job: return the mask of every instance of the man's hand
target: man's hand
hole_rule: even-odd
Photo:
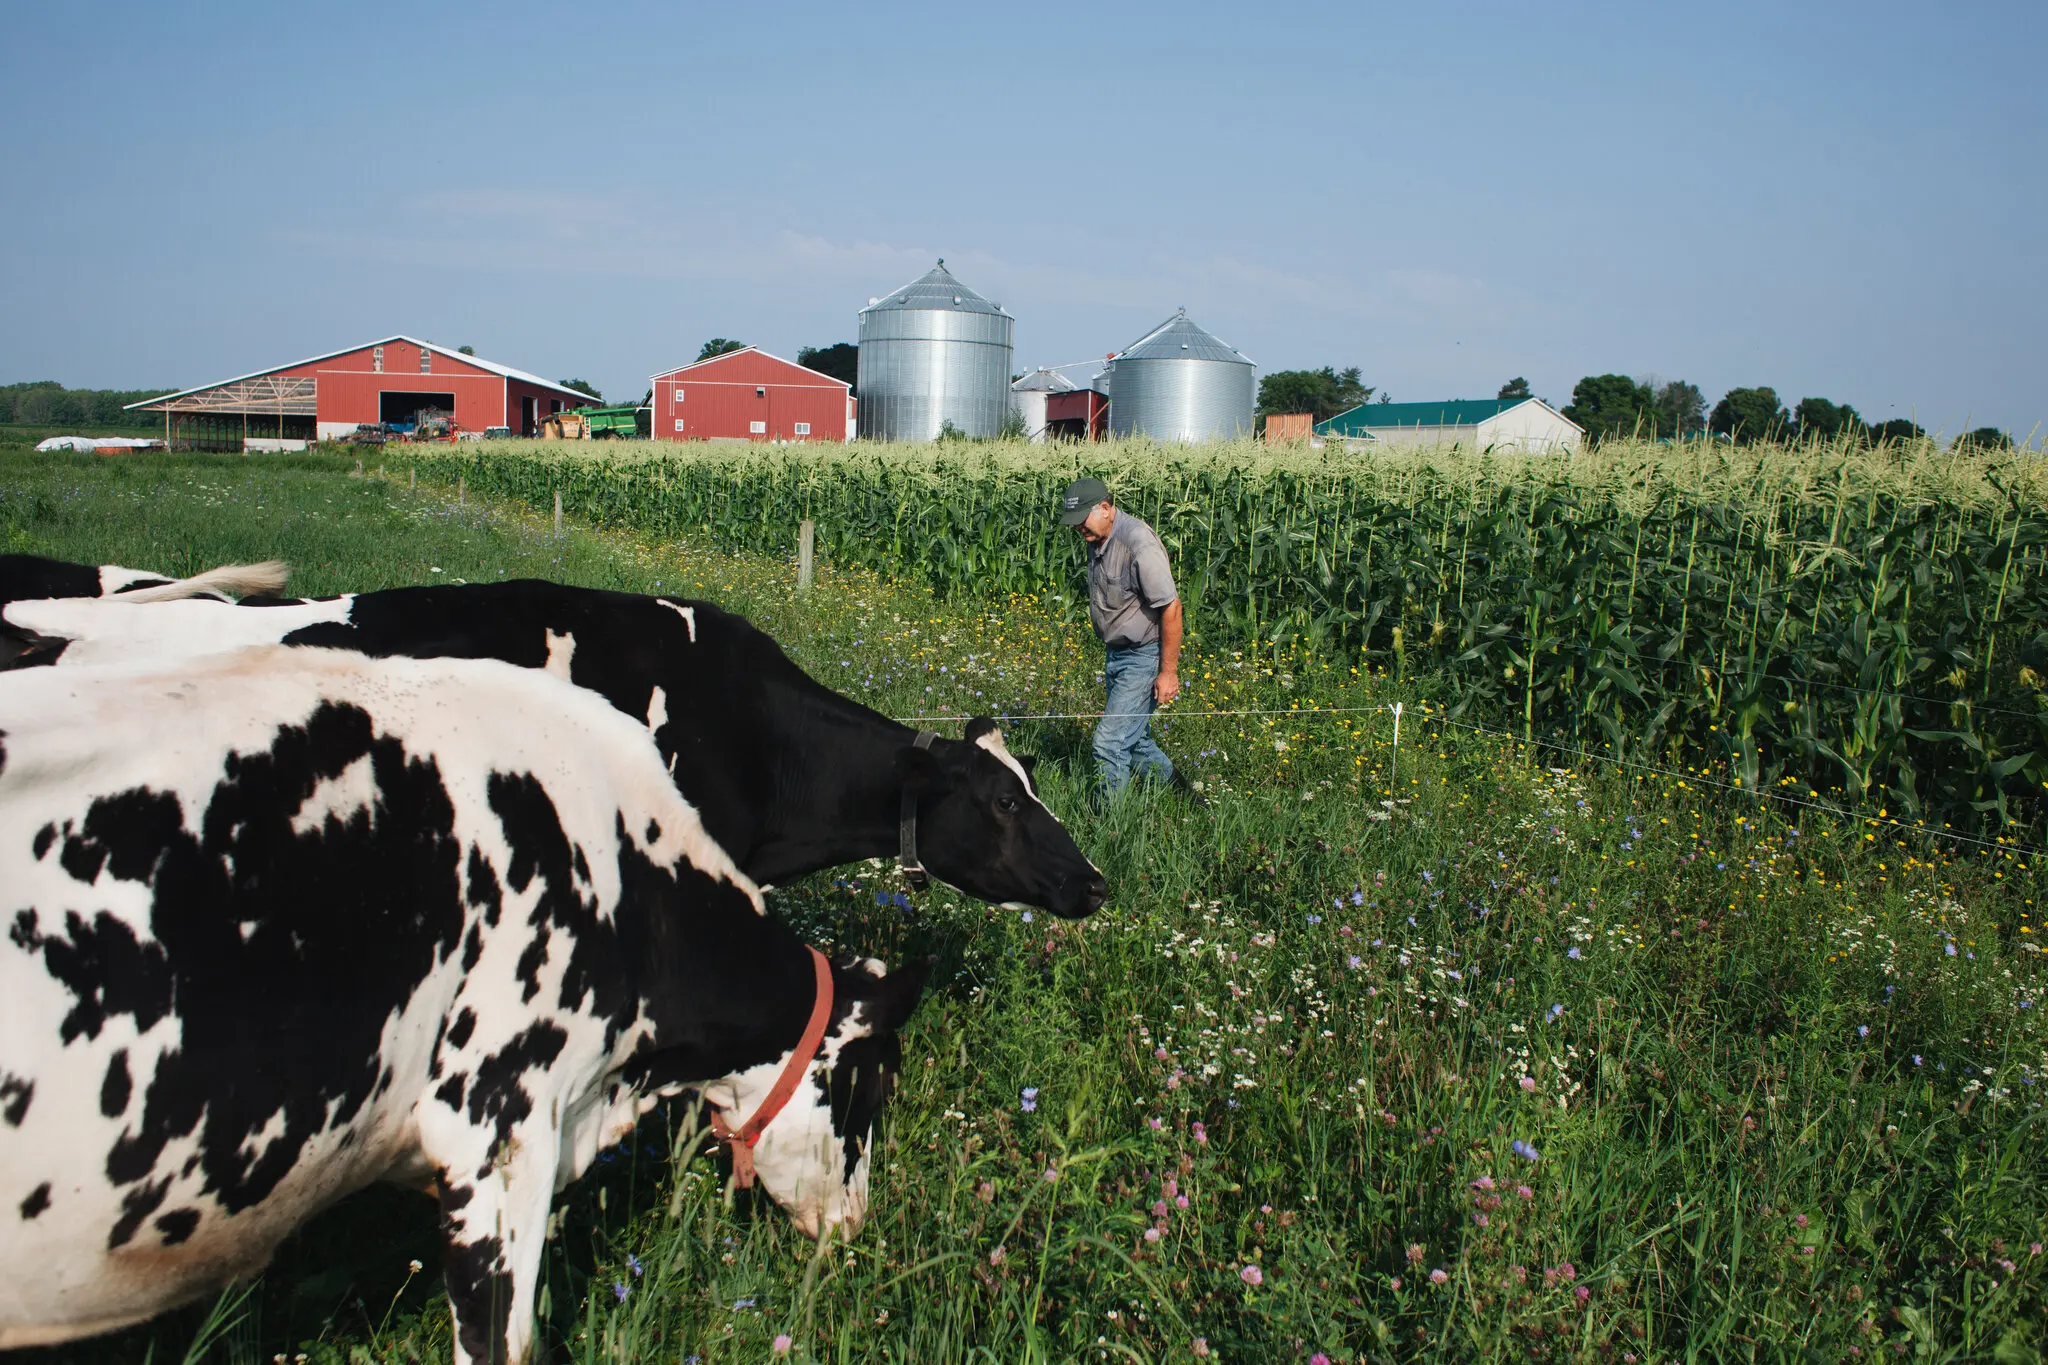
[[[1176,671],[1163,670],[1156,676],[1153,691],[1156,704],[1163,706],[1173,701],[1180,689],[1180,681]]]

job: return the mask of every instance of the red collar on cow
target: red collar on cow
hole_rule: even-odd
[[[824,1038],[832,1010],[834,993],[830,963],[815,947],[808,947],[815,967],[816,991],[814,1006],[802,1037],[772,1088],[752,1118],[735,1130],[727,1125],[723,1115],[714,1107],[709,1122],[715,1136],[727,1145],[731,1152],[735,1182],[739,1188],[750,1188],[756,1181],[752,1150],[766,1126],[780,1113],[815,1059]]]
[[[901,796],[899,832],[900,838],[899,865],[907,883],[914,889],[923,890],[928,883],[928,875],[918,858],[916,836],[917,797],[906,785]],[[914,741],[914,747],[928,750],[936,737],[935,732],[920,729]]]

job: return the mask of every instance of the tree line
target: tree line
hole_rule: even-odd
[[[1875,444],[1926,438],[1926,429],[1903,417],[1870,423],[1851,405],[1816,396],[1804,397],[1789,408],[1771,386],[1730,388],[1709,410],[1699,387],[1681,380],[1658,382],[1615,374],[1584,377],[1574,386],[1571,403],[1560,410],[1596,441],[1617,437],[1684,438],[1708,434],[1744,444],[1760,441],[1830,441],[1849,438]],[[1989,450],[2010,449],[2012,438],[1999,428],[1984,426],[1959,435],[1956,446]]]
[[[1658,381],[1608,373],[1579,379],[1561,413],[1581,427],[1593,443],[1608,439],[1682,439],[1710,435],[1737,442],[1857,439],[1874,444],[1926,438],[1926,430],[1906,418],[1869,423],[1851,405],[1808,396],[1789,409],[1769,385],[1729,389],[1710,409],[1700,388],[1683,380]],[[1360,368],[1275,371],[1261,377],[1258,396],[1259,419],[1282,413],[1311,413],[1317,423],[1369,402],[1391,403],[1391,395],[1363,382]],[[2005,450],[2014,445],[2008,433],[1986,425],[1962,434],[1955,444],[1964,449]],[[1499,387],[1497,399],[1514,401],[1535,397],[1526,378],[1518,376]]]
[[[0,423],[45,426],[143,427],[161,424],[160,414],[124,411],[125,406],[176,391],[168,388],[129,390],[91,389],[70,389],[53,380],[0,385]]]

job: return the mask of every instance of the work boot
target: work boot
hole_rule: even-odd
[[[1206,809],[1210,805],[1203,795],[1177,767],[1173,772],[1168,786],[1195,807]]]

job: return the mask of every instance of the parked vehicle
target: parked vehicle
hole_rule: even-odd
[[[460,430],[451,413],[427,407],[418,412],[416,425],[410,439],[417,441],[453,442]]]
[[[651,422],[644,430],[640,414],[644,411],[651,413],[651,409],[644,410],[633,406],[613,407],[584,407],[572,410],[584,419],[586,439],[635,438],[645,434],[651,429]]]

